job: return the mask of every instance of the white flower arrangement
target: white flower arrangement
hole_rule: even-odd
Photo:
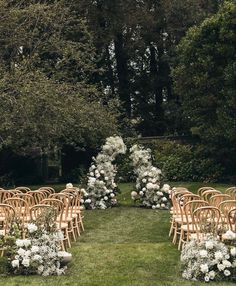
[[[118,136],[114,136],[106,139],[106,141],[102,148],[101,152],[94,158],[88,173],[87,189],[83,192],[83,196],[81,202],[82,208],[90,209],[94,209],[98,208],[101,209],[105,209],[113,206],[117,204],[116,195],[118,190],[115,181],[116,174],[117,172],[116,167],[113,162],[119,154],[125,154],[126,148],[122,138]]]
[[[183,266],[184,270],[182,276],[188,280],[209,282],[213,280],[228,280],[235,281],[236,277],[236,248],[230,248],[220,241],[213,237],[210,236],[203,241],[199,242],[192,240],[186,243],[181,253],[181,262]]]
[[[141,206],[148,207],[155,209],[169,209],[170,205],[169,195],[171,191],[171,187],[167,184],[162,183],[163,178],[161,170],[152,165],[151,149],[146,149],[138,145],[133,145],[130,149],[130,158],[132,162],[134,168],[134,172],[137,177],[136,182],[136,193],[135,191],[131,193],[131,198],[136,201],[139,200]]]
[[[61,262],[63,257],[60,250],[61,239],[63,239],[63,235],[61,235],[58,231],[50,233],[43,230],[38,231],[38,227],[33,223],[28,225],[29,239],[16,239],[16,252],[14,256],[11,261],[11,266],[14,274],[39,274],[43,276],[54,275],[62,275],[65,271],[66,267],[61,267]],[[72,255],[70,254],[66,252],[66,255]],[[63,253],[65,257],[65,252],[63,252]]]

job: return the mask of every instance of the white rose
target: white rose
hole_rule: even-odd
[[[20,239],[17,239],[16,241],[16,245],[19,247],[23,247],[24,245],[24,240]]]
[[[144,178],[143,180],[142,178],[142,182],[145,183],[148,181]]]
[[[111,198],[115,197],[115,195],[116,194],[112,193],[110,195]]]
[[[90,204],[91,203],[91,199],[86,199],[85,202],[86,203]]]
[[[11,264],[13,268],[19,268],[19,260],[16,259],[12,261]]]
[[[165,197],[163,197],[162,200],[163,202],[167,202],[167,198]]]
[[[215,259],[217,260],[221,260],[223,257],[223,255],[221,251],[217,251],[216,253],[215,251]]]
[[[208,252],[205,250],[200,250],[199,253],[200,256],[203,257],[207,257],[208,256]]]
[[[162,203],[161,206],[163,208],[167,207],[165,205],[165,204]]]
[[[34,246],[31,247],[31,251],[34,253],[39,251],[39,247],[34,245]]]
[[[217,267],[219,271],[223,271],[225,268],[226,267],[222,264],[217,264]]]
[[[95,173],[91,172],[88,174],[92,177],[95,175],[93,174]]]
[[[104,200],[107,201],[108,199],[107,195],[106,197],[105,195]]]
[[[208,265],[206,264],[201,264],[200,267],[201,272],[203,273],[207,273],[209,270]]]
[[[19,248],[17,252],[20,256],[24,256],[25,252],[26,251],[22,248]]]
[[[93,170],[97,168],[95,167],[97,166],[93,165],[91,167]]]
[[[30,222],[27,226],[29,232],[32,233],[38,230],[38,228],[35,224],[31,223]]]
[[[26,238],[23,242],[25,247],[27,248],[27,247],[31,245],[31,240],[27,239]]]
[[[153,184],[152,183],[148,183],[146,186],[147,189],[150,190],[153,188]]]
[[[156,206],[154,205],[152,205],[152,209],[156,209]]]
[[[66,188],[73,188],[73,184],[71,183],[67,183],[66,186]]]
[[[213,271],[210,271],[208,274],[210,279],[213,280],[214,279],[216,274],[215,271],[211,270]]]
[[[232,256],[236,256],[236,247],[234,247],[230,249],[230,252]]]
[[[209,282],[210,280],[209,276],[207,274],[204,278],[205,282]]]
[[[215,244],[211,241],[206,241],[205,245],[206,249],[213,249],[214,245]]]
[[[143,196],[144,192],[143,194],[143,191],[141,191],[139,192],[140,196]]]
[[[142,187],[142,191],[145,192],[146,190],[145,186],[143,189]]]
[[[22,262],[21,262],[23,266],[28,267],[29,267],[30,263],[30,259],[26,258],[28,259],[23,259]]]
[[[169,192],[170,188],[171,187],[167,184],[164,184],[162,188],[163,191],[165,192]]]
[[[107,177],[104,178],[106,182],[107,181],[110,179]]]
[[[232,266],[231,262],[227,260],[223,260],[222,263],[226,268],[231,267]]]
[[[84,199],[80,199],[80,203],[83,204],[84,203]]]
[[[160,204],[157,204],[156,207],[157,208],[159,209],[161,206]]]
[[[132,199],[135,199],[137,197],[138,193],[136,191],[132,191],[131,194]]]

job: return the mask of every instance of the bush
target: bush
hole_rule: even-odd
[[[163,172],[166,179],[173,181],[194,181],[213,182],[217,181],[222,178],[223,168],[212,158],[209,155],[205,149],[203,145],[197,145],[181,144],[174,141],[158,141],[153,144],[152,149],[154,154],[155,160],[155,165],[159,167]]]

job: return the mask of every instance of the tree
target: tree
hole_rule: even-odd
[[[102,140],[117,131],[117,114],[109,104],[104,105],[106,98],[103,93],[92,81],[95,70],[95,51],[90,34],[87,29],[85,19],[76,17],[70,6],[66,6],[66,1],[12,1],[0,0],[0,33],[1,37],[0,56],[0,72],[1,78],[0,83],[1,111],[0,119],[1,125],[0,130],[2,146],[10,146],[16,150],[26,152],[30,148],[39,147],[46,151],[54,145],[60,147],[64,144],[71,144],[75,146],[86,146],[95,147],[100,146]]]
[[[188,32],[186,36],[181,42],[178,48],[178,64],[173,73],[175,80],[176,90],[181,96],[183,103],[185,117],[188,118],[192,133],[197,134],[215,156],[229,166],[233,163],[231,158],[235,158],[236,152],[235,146],[236,140],[236,109],[235,86],[233,78],[235,78],[235,38],[236,24],[235,19],[236,5],[234,1],[226,1],[217,14],[207,19],[198,27],[191,28]]]

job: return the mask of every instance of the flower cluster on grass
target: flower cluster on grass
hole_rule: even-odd
[[[215,238],[210,236],[204,240],[200,242],[193,240],[187,242],[182,251],[181,256],[181,262],[184,270],[182,276],[188,280],[201,281],[209,282],[213,280],[223,280],[236,281],[236,247],[234,246],[229,247]]]
[[[49,232],[45,230],[40,230],[36,224],[30,223],[28,226],[28,233],[29,235],[27,239],[17,239],[16,242],[15,253],[12,257],[11,262],[11,269],[13,273],[18,274],[39,274],[44,276],[55,275],[60,275],[65,272],[66,266],[62,267],[61,265],[62,259],[61,251],[60,250],[61,242],[63,239],[63,234],[59,231]]]
[[[122,138],[118,136],[114,136],[106,139],[106,141],[102,148],[101,152],[94,158],[90,168],[89,169],[87,187],[86,191],[82,190],[83,194],[83,198],[81,200],[81,204],[84,208],[89,209],[97,209],[95,208],[104,209],[113,206],[117,204],[116,195],[118,190],[117,185],[115,182],[116,172],[117,174],[116,166],[114,163],[114,161],[119,154],[125,154],[126,150],[126,146],[124,143]]]
[[[138,145],[133,145],[130,149],[130,157],[132,164],[134,168],[134,172],[137,177],[136,182],[136,191],[133,191],[131,194],[132,199],[136,201],[138,200],[142,206],[146,207],[150,207],[154,209],[168,209],[170,205],[169,195],[171,191],[171,187],[167,184],[163,184],[163,176],[161,170],[152,165],[151,149],[146,149]]]

